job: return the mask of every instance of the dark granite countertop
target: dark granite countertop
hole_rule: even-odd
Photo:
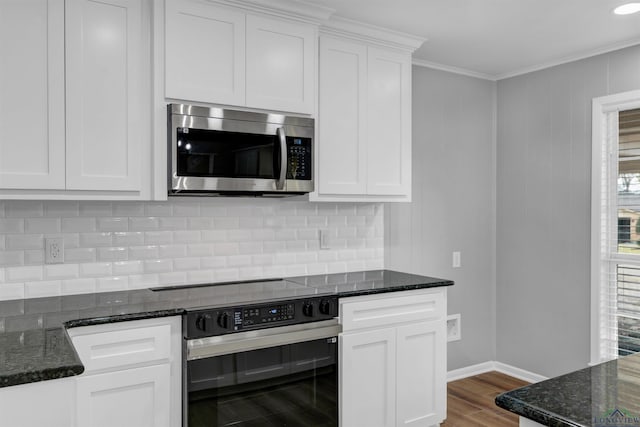
[[[640,354],[628,356],[517,389],[497,396],[495,401],[498,406],[546,426],[561,427],[570,426],[593,427],[616,426],[640,426]]]
[[[22,384],[80,374],[84,369],[66,332],[66,328],[170,316],[183,314],[188,310],[293,298],[303,298],[309,295],[331,294],[341,297],[454,285],[452,281],[386,270],[372,270],[359,272],[309,276],[291,277],[278,281],[264,281],[206,286],[145,289],[125,291],[6,301],[0,301],[0,387]]]

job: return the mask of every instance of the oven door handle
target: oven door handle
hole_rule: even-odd
[[[280,175],[276,183],[276,190],[284,190],[286,180],[286,176],[288,165],[288,157],[286,141],[286,137],[284,127],[280,127],[276,129],[276,133],[279,139],[280,149]]]
[[[250,331],[205,338],[187,340],[187,361],[213,357],[217,356],[280,346],[321,339],[335,337],[343,330],[337,319],[330,320]]]

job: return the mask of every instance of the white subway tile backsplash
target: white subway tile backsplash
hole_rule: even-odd
[[[97,217],[112,216],[113,213],[112,204],[111,202],[101,201],[97,201],[95,202],[85,202],[79,205],[79,215],[86,217]]]
[[[0,267],[9,266],[14,266],[23,265],[25,256],[24,251],[2,251],[0,254]]]
[[[198,202],[181,203],[177,202],[173,207],[173,215],[179,217],[193,217],[200,216],[200,206]]]
[[[74,217],[76,218],[62,218],[61,229],[62,233],[77,232],[92,232],[96,230],[96,218],[87,217],[89,218]]]
[[[215,217],[214,220],[214,225],[216,229],[235,229],[239,228],[239,217]]]
[[[15,201],[5,205],[5,216],[11,218],[20,218],[39,217],[43,216],[44,210],[43,206],[43,202],[39,201]]]
[[[128,231],[129,227],[129,219],[125,217],[109,217],[107,218],[97,218],[97,230],[105,232],[123,232]]]
[[[114,262],[112,268],[113,274],[119,276],[123,275],[142,274],[144,271],[144,266],[143,261],[139,260],[133,261],[122,261]]]
[[[19,233],[24,232],[24,224],[25,220],[20,218],[0,218],[0,233]]]
[[[195,243],[201,241],[201,231],[195,230],[182,230],[178,231],[173,231],[173,243]]]
[[[53,264],[51,265],[45,265],[44,269],[45,279],[68,279],[77,278],[79,274],[79,264]]]
[[[88,263],[80,264],[80,277],[98,277],[107,276],[111,275],[112,271],[112,264],[107,262],[98,262],[94,263]]]
[[[116,216],[128,217],[141,216],[145,216],[145,204],[136,202],[123,202],[119,203],[114,203],[113,210],[113,215]]]
[[[0,205],[0,299],[141,288],[170,284],[198,283],[345,271],[364,268],[381,268],[383,264],[384,225],[382,204],[313,203],[297,199],[219,199],[178,199],[165,202],[114,202],[2,201]],[[44,238],[54,236],[64,238],[65,264],[44,265]],[[319,249],[319,230],[328,230],[330,249]]]
[[[73,248],[71,249],[65,249],[65,253],[64,257],[66,262],[79,263],[96,262],[96,248]],[[39,252],[43,254],[43,250]]]
[[[47,217],[55,217],[59,218],[64,217],[73,217],[79,215],[79,202],[67,201],[47,201],[44,206],[44,215]]]
[[[147,273],[155,273],[168,272],[172,271],[173,267],[173,261],[169,259],[157,259],[153,260],[144,260],[144,271]]]
[[[96,290],[99,292],[108,292],[113,291],[124,290],[128,289],[129,285],[129,278],[126,276],[116,276],[114,277],[106,277],[97,279],[97,283]]]
[[[77,294],[92,293],[96,291],[96,279],[90,278],[81,278],[83,279],[78,279],[62,280],[62,294]]]
[[[174,235],[172,231],[148,231],[144,233],[144,240],[147,245],[151,245],[168,244],[173,242],[173,237]]]
[[[0,283],[0,300],[6,300],[21,299],[25,297],[25,292],[24,283]]]
[[[159,227],[159,219],[156,217],[130,217],[129,220],[129,230],[134,231],[144,231],[157,230]]]
[[[152,203],[144,205],[144,214],[147,216],[153,216],[157,217],[164,216],[173,216],[173,205],[168,202],[164,203]]]
[[[196,244],[192,244],[188,246],[187,251],[187,256],[194,257],[205,257],[213,255],[213,244],[205,244],[200,243]]]
[[[80,247],[98,247],[111,246],[113,243],[112,234],[109,232],[104,232],[100,233],[82,233],[80,236]]]
[[[145,236],[143,232],[113,232],[113,244],[120,246],[139,246],[144,245],[144,238]]]
[[[25,298],[35,298],[44,297],[57,296],[61,295],[61,291],[62,285],[61,281],[56,280],[54,281],[49,281],[27,282],[24,285],[25,294]]]
[[[159,276],[159,285],[183,285],[187,284],[187,276],[186,272],[171,272],[169,273],[161,273],[157,276]]]
[[[227,259],[225,256],[212,256],[210,257],[204,257],[200,258],[201,262],[202,269],[217,269],[226,267],[226,263]]]
[[[24,265],[42,265],[44,262],[44,250],[24,250]],[[65,259],[69,262],[73,262],[68,257],[68,256],[65,252]]]
[[[159,245],[159,258],[168,258],[172,259],[179,258],[187,256],[187,252],[186,245]]]
[[[190,271],[187,271],[187,282],[194,284],[209,283],[213,281],[214,275],[213,270],[194,270]]]
[[[21,282],[43,280],[43,266],[25,266],[23,267],[12,267],[6,268],[5,275],[5,280],[8,282]]]
[[[201,269],[201,258],[178,258],[173,261],[173,269],[180,271],[193,271]]]
[[[129,249],[125,247],[102,247],[97,249],[97,260],[100,262],[107,262],[124,261],[128,260],[129,254],[128,255]]]
[[[151,259],[158,258],[159,254],[158,246],[152,245],[145,246],[135,246],[129,247],[129,255],[131,260],[140,259],[138,260]]]
[[[29,234],[38,233],[42,234],[45,233],[51,234],[52,233],[59,233],[61,230],[61,222],[60,218],[24,218],[24,232]]]

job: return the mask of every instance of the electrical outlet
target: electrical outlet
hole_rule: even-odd
[[[45,264],[56,264],[64,262],[64,243],[62,237],[57,237],[53,238],[45,238]]]
[[[457,341],[461,340],[461,314],[454,314],[447,317],[447,342],[453,341]]]
[[[454,251],[452,255],[452,267],[455,268],[460,268],[461,266],[461,252],[457,251]]]
[[[320,245],[320,249],[330,249],[329,238],[329,230],[325,229],[321,229],[323,230],[319,230]]]

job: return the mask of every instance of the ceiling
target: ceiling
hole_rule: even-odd
[[[492,79],[498,79],[640,43],[640,13],[624,16],[618,16],[610,13],[615,6],[628,2],[624,0],[306,0],[312,3],[335,9],[336,15],[423,37],[428,40],[414,53],[414,58],[442,68]]]

